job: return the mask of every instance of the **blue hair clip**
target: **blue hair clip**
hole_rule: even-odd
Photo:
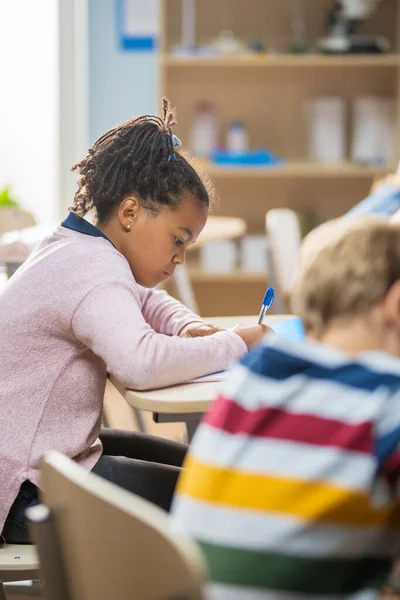
[[[176,135],[172,134],[171,137],[172,143],[174,148],[176,147],[180,147],[182,144],[180,140]],[[176,154],[175,152],[168,157],[168,163],[171,159],[175,159],[176,158]]]

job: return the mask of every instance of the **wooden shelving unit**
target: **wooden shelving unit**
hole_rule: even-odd
[[[257,284],[261,283],[265,287],[267,280],[267,275],[263,273],[253,273],[245,272],[239,269],[231,273],[220,273],[206,272],[198,267],[191,267],[191,278],[194,284],[203,283],[224,282],[237,283],[253,283]]]
[[[275,166],[265,167],[223,167],[202,161],[198,161],[206,172],[216,179],[243,178],[275,179],[284,178],[329,178],[371,178],[383,176],[389,172],[394,166],[388,167],[378,167],[367,165],[359,165],[349,162],[338,164],[313,163],[308,161],[288,161]]]
[[[307,161],[307,133],[305,119],[305,104],[312,96],[337,95],[345,98],[348,108],[348,139],[351,139],[351,108],[354,100],[360,95],[380,95],[395,98],[400,116],[400,0],[385,0],[379,4],[377,12],[363,26],[361,32],[387,36],[391,45],[391,54],[379,55],[328,56],[316,54],[270,54],[258,56],[228,57],[182,56],[174,52],[181,36],[181,0],[162,0],[163,12],[162,39],[160,58],[160,92],[168,96],[177,107],[178,117],[177,134],[186,145],[196,105],[201,100],[210,100],[215,105],[223,144],[228,126],[234,119],[246,122],[251,148],[265,147],[286,161],[277,166],[265,168],[226,168],[204,162],[201,167],[213,178],[219,198],[216,214],[246,218],[249,232],[264,232],[265,214],[270,208],[287,207],[311,215],[315,223],[339,216],[368,194],[372,182],[392,169],[394,164],[382,168],[353,164],[318,164]],[[204,273],[197,267],[192,268],[192,278],[202,314],[218,314],[218,307],[230,305],[233,314],[254,312],[254,294],[262,295],[266,280],[261,276],[236,272],[231,276]],[[278,41],[289,41],[291,36],[289,3],[272,0],[230,0],[232,13],[231,26],[236,36],[244,40],[260,40],[272,44]],[[197,0],[196,19],[196,41],[203,44],[216,37],[223,27],[225,2],[210,0]],[[331,4],[331,0],[307,0],[303,2],[308,39],[311,46],[324,34],[323,16]]]
[[[289,54],[278,54],[270,56],[256,56],[252,55],[240,57],[184,57],[167,53],[161,56],[161,62],[164,67],[172,68],[212,68],[216,69],[225,68],[260,68],[267,69],[284,68],[288,69],[297,68],[351,68],[394,67],[400,66],[400,58],[398,54],[375,55],[331,56],[312,54],[299,55]]]

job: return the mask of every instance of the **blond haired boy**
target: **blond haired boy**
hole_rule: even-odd
[[[400,547],[400,509],[399,505],[400,451],[400,226],[371,221],[359,223],[323,249],[304,272],[294,295],[295,312],[302,317],[308,337],[302,343],[269,336],[233,368],[221,394],[196,434],[178,489],[173,512],[176,525],[188,531],[202,546],[210,569],[210,596],[212,600],[376,599]]]

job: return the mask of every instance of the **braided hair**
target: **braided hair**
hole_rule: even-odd
[[[99,138],[89,150],[87,156],[71,169],[79,174],[78,187],[70,210],[83,217],[92,208],[96,209],[98,221],[104,223],[118,204],[129,195],[138,194],[142,205],[156,214],[161,207],[177,208],[183,192],[188,192],[202,205],[209,207],[212,188],[205,177],[199,175],[187,158],[175,149],[181,143],[172,133],[172,129],[176,124],[175,112],[165,96],[162,100],[162,117],[146,115],[131,119],[112,129]]]

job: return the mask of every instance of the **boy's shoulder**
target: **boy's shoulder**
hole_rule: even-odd
[[[378,386],[383,385],[392,389],[397,390],[400,386],[400,359],[383,352],[365,352],[355,356],[313,340],[292,341],[284,338],[267,336],[263,342],[242,358],[241,364],[248,372],[256,377],[272,379],[276,381],[284,381],[292,377],[301,377],[305,379],[334,381],[342,385],[357,387],[366,391],[372,391]]]
[[[369,421],[375,421],[394,404],[400,403],[400,361],[383,353],[367,352],[355,357],[320,343],[309,340],[297,342],[278,337],[273,338],[269,336],[233,367],[222,388],[222,397],[230,400],[243,409],[252,412],[270,409],[322,416],[340,421],[359,418]]]
[[[318,343],[296,342],[277,338],[267,339],[233,367],[224,383],[219,397],[204,420],[203,435],[206,439],[209,431],[222,433],[218,445],[238,434],[244,435],[241,442],[244,446],[253,439],[267,441],[269,445],[284,447],[287,442],[293,448],[307,446],[336,448],[375,454],[381,464],[397,445],[400,438],[400,361],[383,353],[370,352],[354,357]],[[195,438],[196,448],[201,450],[204,445],[200,436]]]

